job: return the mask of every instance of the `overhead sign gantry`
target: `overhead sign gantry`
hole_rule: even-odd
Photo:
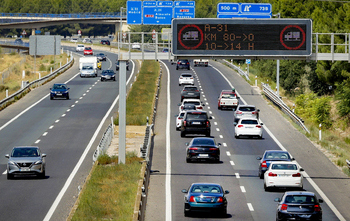
[[[236,56],[243,57],[257,57],[255,58],[280,56],[291,57],[310,56],[312,52],[312,21],[309,19],[173,19],[172,26],[172,33],[174,33],[172,41],[172,48],[174,56],[190,56],[194,57],[198,56],[217,57],[232,57]]]

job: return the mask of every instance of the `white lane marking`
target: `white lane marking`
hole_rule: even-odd
[[[65,117],[66,115],[67,114],[63,114],[62,117]]]
[[[41,141],[39,140],[38,140],[34,143],[37,144]]]
[[[67,113],[68,112],[72,109],[67,109]]]
[[[76,106],[75,105],[71,105],[72,108]]]
[[[337,217],[338,219],[342,221],[346,221],[346,220],[337,209],[334,205],[325,194],[318,186],[308,175],[304,170],[303,174],[305,174],[304,176],[312,186],[318,193],[320,196],[326,203],[334,213]],[[263,127],[264,129],[271,137],[281,149],[282,150],[287,151],[287,150],[277,139],[272,133],[266,126],[264,123]],[[226,78],[221,71],[220,71],[215,67],[211,65],[210,66],[220,73],[230,86],[232,88],[233,86],[230,81]],[[247,104],[247,102],[242,98],[236,90],[236,94],[240,97],[240,100],[245,104]]]
[[[93,88],[95,85],[92,85]]]
[[[44,221],[49,221],[51,218],[62,198],[65,193],[70,185],[73,179],[87,155],[92,146],[92,145],[101,129],[107,118],[111,112],[118,101],[119,99],[119,94],[116,99],[113,102],[110,108],[107,112],[105,116],[104,116],[95,132],[80,158],[73,170],[71,174],[69,176],[60,192],[53,203],[48,212],[44,218]],[[134,73],[134,68],[127,82],[125,83],[127,84],[129,83]],[[133,62],[133,68],[134,66],[135,67],[134,63],[131,59],[132,64]]]
[[[220,129],[218,128],[216,128],[216,131],[220,131]]]
[[[235,165],[233,161],[230,161],[230,163],[233,167]]]
[[[235,173],[236,178],[239,179],[240,177],[239,173]]]
[[[54,126],[53,125],[48,128],[51,129],[54,127]]]
[[[3,175],[7,174],[7,170],[6,170],[2,173]]]
[[[204,97],[205,97],[204,93],[203,96]]]
[[[75,103],[78,103],[80,101],[75,101]]]
[[[206,107],[209,109],[210,109],[210,106]]]
[[[81,97],[78,99],[82,99],[84,97]]]
[[[207,102],[204,104],[209,105],[209,103]]]
[[[83,96],[86,96],[86,93],[84,93]]]
[[[167,84],[167,111],[166,132],[166,184],[165,182],[166,188],[166,197],[165,195],[166,202],[166,212],[165,210],[166,216],[166,221],[171,221],[172,219],[172,211],[171,190],[171,161],[170,140],[170,109],[171,111],[170,102],[171,104],[170,95],[170,72],[168,68],[165,63],[160,60],[159,61],[166,67],[167,71],[167,79],[168,77]]]
[[[49,132],[45,132],[45,134],[44,132],[42,136],[46,136],[48,133]]]
[[[205,99],[204,97],[204,101],[207,101],[206,97]]]
[[[220,138],[223,138],[223,135],[219,135]]]
[[[88,89],[91,90],[93,88],[91,87]]]
[[[209,114],[212,114],[212,111],[209,111]]]
[[[230,152],[228,151],[226,151],[227,156],[231,156]]]
[[[87,90],[86,93],[87,93],[91,90]]]
[[[98,82],[95,82],[96,85]]]
[[[212,119],[215,119],[214,115],[213,117],[212,115]]]
[[[55,123],[57,123],[61,120],[56,120]]]
[[[222,146],[227,147],[227,144],[225,143],[222,144],[224,145]]]
[[[214,125],[217,125],[217,122],[214,122]]]
[[[251,203],[247,203],[248,207],[250,211],[254,211],[254,209]]]
[[[246,192],[245,187],[244,186],[240,186],[241,191],[244,193]]]

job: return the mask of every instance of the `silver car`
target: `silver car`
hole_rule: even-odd
[[[234,122],[238,123],[239,119],[244,118],[255,118],[259,119],[259,111],[261,110],[257,109],[254,105],[238,105],[238,106],[234,112]]]
[[[7,179],[12,179],[16,175],[21,175],[19,174],[28,175],[36,175],[41,178],[45,178],[45,162],[46,154],[40,152],[39,147],[33,146],[22,146],[18,147],[14,147],[10,155],[8,154],[4,157],[8,158],[7,169]]]

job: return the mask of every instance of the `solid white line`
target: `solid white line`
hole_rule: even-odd
[[[45,132],[42,136],[46,136],[48,133],[49,132]]]
[[[51,218],[62,198],[65,193],[70,185],[74,177],[78,171],[86,156],[91,148],[93,143],[102,127],[104,123],[118,101],[119,99],[119,94],[116,99],[114,101],[104,117],[101,121],[99,125],[91,139],[89,143],[85,149],[78,162],[69,176],[66,182],[58,195],[49,210],[44,219],[44,221],[49,221]],[[134,72],[134,68],[133,69],[133,70],[126,84],[128,84],[129,83]]]
[[[220,138],[223,138],[223,135],[219,135]]]
[[[51,129],[54,127],[54,126],[53,125],[48,128]]]
[[[7,174],[7,170],[6,170],[2,173],[3,175]]]
[[[239,179],[240,177],[239,173],[235,173],[236,178]]]
[[[170,96],[170,72],[168,68],[165,64],[165,63],[160,60],[159,61],[164,65],[167,70],[167,75],[168,79],[167,84],[167,111],[166,132],[166,184],[165,182],[166,194],[165,198],[166,200],[166,211],[165,209],[166,217],[166,221],[171,221],[172,219],[172,211],[171,190],[171,160],[170,139],[170,112],[171,108],[170,103],[171,103]]]
[[[37,144],[41,141],[39,140],[38,140],[34,143]]]
[[[65,117],[66,115],[67,114],[63,114],[62,117]]]
[[[56,120],[55,123],[57,123],[61,120]]]
[[[247,203],[248,207],[250,211],[254,211],[254,209],[251,203]]]
[[[218,128],[216,128],[216,131],[220,131],[220,129]]]
[[[325,194],[309,176],[304,170],[303,174],[304,176],[312,186],[318,193],[320,196],[324,201],[330,208],[335,214],[339,220],[343,221],[347,221],[346,220],[337,209],[334,205]],[[265,123],[263,126],[264,130],[268,133],[275,142],[282,150],[287,151],[284,147],[277,139],[272,133],[266,126]],[[222,72],[217,69],[217,68],[211,65],[210,66],[220,73],[230,86],[232,88],[233,86],[229,80],[224,76]],[[236,90],[236,94],[240,97],[240,100],[245,104],[247,104],[245,100],[241,97],[237,91]]]
[[[230,161],[230,163],[233,167],[235,165],[233,161]]]
[[[228,151],[226,151],[227,156],[231,156],[230,152]]]
[[[244,193],[246,192],[245,187],[244,186],[240,186],[241,191]]]

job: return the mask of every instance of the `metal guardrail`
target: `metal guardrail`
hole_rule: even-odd
[[[245,77],[249,82],[250,80],[248,74],[242,70],[238,67],[227,61],[228,60],[223,59],[224,62],[235,70],[240,74]]]
[[[40,86],[41,85],[48,81],[50,78],[55,76],[60,73],[64,71],[70,66],[74,59],[73,58],[72,54],[70,55],[71,59],[66,64],[54,71],[52,73],[41,78],[29,83],[24,87],[13,94],[4,99],[0,101],[0,107],[2,107],[8,103],[9,102],[14,100],[27,91],[28,89]]]
[[[270,87],[268,84],[261,83],[263,90],[264,94],[275,104],[285,113],[296,123],[302,127],[307,133],[310,133],[310,131],[308,130],[304,124],[304,121],[293,112]]]
[[[99,143],[99,144],[96,149],[93,155],[93,162],[95,162],[101,154],[105,153],[105,152],[110,145],[113,138],[114,132],[114,127],[113,120],[112,118],[112,123],[108,126]]]

